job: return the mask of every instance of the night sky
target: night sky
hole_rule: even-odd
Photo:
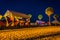
[[[54,14],[52,14],[51,17],[51,21],[55,20],[53,19],[53,15],[55,14],[58,14],[60,18],[60,0],[59,2],[59,0],[0,0],[0,14],[3,15],[5,15],[3,14],[7,11],[5,10],[10,10],[18,12],[21,12],[27,14],[32,14],[32,16],[31,21],[35,22],[33,21],[37,20],[37,16],[40,14],[44,15],[43,16],[43,19],[41,20],[46,21],[48,21],[48,17],[45,13],[45,9],[48,7],[52,7],[54,9]],[[60,19],[59,17],[58,19],[60,22]]]

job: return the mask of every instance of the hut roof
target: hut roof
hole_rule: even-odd
[[[14,15],[12,16],[15,16],[25,18],[31,18],[29,16],[23,13],[11,11],[9,9],[8,11]]]

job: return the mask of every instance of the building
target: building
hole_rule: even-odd
[[[8,10],[7,10],[5,14],[4,13],[4,17],[8,16],[15,17],[13,16],[25,18],[31,18],[29,16],[23,13],[16,12]]]
[[[29,19],[31,18],[27,15],[23,13],[16,12],[8,10],[7,10],[5,14],[4,15],[5,19],[7,20],[7,17],[6,19],[7,16],[11,18],[12,22],[11,26],[14,26],[14,17],[17,18],[22,18],[20,19],[25,18],[25,19]],[[8,21],[7,21],[6,26],[10,26],[9,25]]]

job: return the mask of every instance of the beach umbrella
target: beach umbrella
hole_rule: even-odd
[[[28,15],[31,19],[32,15],[32,14],[28,14]]]
[[[56,14],[54,14],[53,18],[55,19],[54,23],[55,21],[55,27],[57,22],[58,24],[58,19],[57,21],[58,15]]]
[[[49,17],[49,25],[51,25],[50,21],[50,17],[54,12],[53,8],[51,7],[49,7],[45,9],[45,12],[48,17]]]
[[[40,20],[43,18],[42,14],[39,14],[38,17],[39,21]]]

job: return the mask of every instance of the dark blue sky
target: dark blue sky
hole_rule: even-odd
[[[58,0],[0,0],[0,14],[2,14],[3,15],[6,11],[7,9],[10,10],[18,12],[21,12],[27,14],[29,13],[33,15],[32,16],[31,21],[35,21],[36,20],[38,15],[41,14],[43,15],[43,19],[41,20],[47,21],[48,19],[47,15],[45,13],[45,9],[48,7],[52,7],[54,10],[54,14],[58,14],[60,18],[60,15],[60,1]],[[52,16],[54,15],[51,15],[51,22],[53,20]],[[59,17],[58,20],[60,20],[60,19]]]

